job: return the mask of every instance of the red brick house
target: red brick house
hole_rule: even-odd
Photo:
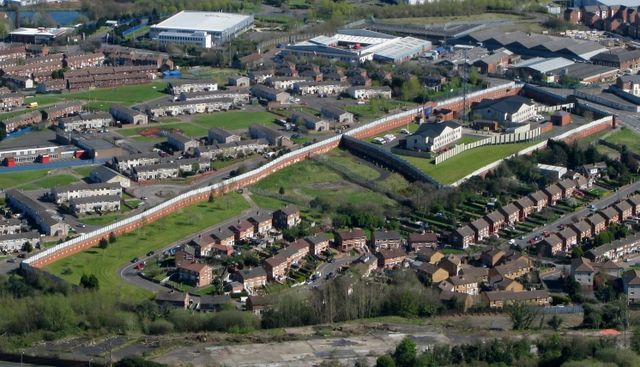
[[[585,239],[590,238],[592,233],[592,229],[591,224],[588,223],[584,220],[578,221],[580,222],[570,224],[570,227],[573,228],[577,235],[577,238],[578,242],[582,242]]]
[[[400,248],[394,248],[386,250],[384,249],[379,251],[376,255],[378,258],[378,267],[385,269],[391,269],[402,264],[402,262],[406,260],[407,256],[406,252]]]
[[[273,227],[272,223],[273,219],[273,214],[267,211],[258,211],[248,217],[248,221],[254,226],[254,232],[259,235],[264,235],[268,233]]]
[[[189,263],[182,263],[178,268],[178,277],[181,282],[189,283],[196,287],[203,287],[212,283],[213,277],[212,271],[211,267],[205,264],[194,262]]]
[[[547,204],[552,206],[556,204],[556,202],[562,198],[562,189],[556,185],[554,184],[553,184],[543,189],[542,192],[547,195],[548,202],[549,203]]]
[[[310,245],[310,253],[317,256],[329,249],[329,237],[323,233],[308,237],[304,238]]]
[[[486,238],[490,235],[490,223],[483,218],[480,218],[468,224],[473,230],[475,234],[475,238],[476,242],[479,242]]]
[[[548,196],[541,190],[539,190],[527,196],[530,198],[534,205],[534,209],[537,213],[538,212],[542,211],[548,204],[549,200]]]
[[[519,199],[513,204],[519,209],[519,213],[520,221],[523,221],[534,211],[536,203],[530,198],[528,197],[524,197]]]
[[[599,213],[595,213],[586,218],[585,220],[590,226],[591,224],[591,232],[593,236],[597,235],[598,234],[606,228],[606,219]]]
[[[255,233],[254,229],[254,225],[250,222],[246,220],[239,220],[228,228],[234,233],[235,241],[245,240],[254,237]]]
[[[612,206],[618,212],[619,216],[619,221],[623,221],[633,216],[633,209],[631,205],[628,201],[623,200]]]
[[[287,205],[281,209],[280,209],[273,213],[273,224],[276,228],[281,229],[285,229],[297,226],[301,220],[300,212],[299,208],[293,205]]]
[[[563,242],[561,238],[555,234],[551,234],[538,244],[538,252],[543,256],[551,257],[556,256],[562,253],[564,248],[563,246]]]
[[[354,228],[347,231],[340,231],[336,232],[335,239],[336,245],[341,251],[345,252],[350,251],[356,249],[361,249],[366,246],[367,238],[365,233],[362,229]]]
[[[411,251],[417,251],[424,248],[437,248],[438,234],[430,232],[426,232],[421,234],[413,233],[409,234],[408,239],[408,244]]]
[[[631,196],[627,199],[632,208],[632,215],[636,216],[640,215],[640,194],[636,194]]]
[[[512,225],[519,221],[520,219],[520,211],[518,207],[514,204],[510,203],[498,209],[499,212],[503,215],[504,219],[507,224]]]
[[[490,235],[494,234],[500,230],[504,224],[505,220],[505,217],[497,210],[494,211],[486,215],[483,219],[487,222],[488,222],[490,226],[489,229],[489,233]]]
[[[461,249],[465,249],[475,242],[475,233],[473,229],[468,225],[463,226],[457,229],[451,233],[451,242],[457,247]]]
[[[620,222],[620,215],[616,209],[612,206],[609,206],[600,212],[600,213],[605,219],[605,226],[609,226],[616,223]]]

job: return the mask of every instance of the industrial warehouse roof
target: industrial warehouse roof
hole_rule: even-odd
[[[152,28],[179,30],[184,29],[196,31],[215,32],[221,32],[229,28],[233,28],[239,23],[243,22],[251,18],[251,16],[239,14],[216,12],[182,11],[156,25],[152,26]]]
[[[530,59],[517,64],[512,67],[517,68],[526,68],[534,70],[542,74],[545,74],[551,71],[556,70],[560,68],[566,67],[574,64],[574,62],[570,60],[560,57],[548,59],[538,57],[536,58]]]
[[[431,42],[411,37],[405,37],[389,41],[378,46],[373,46],[367,49],[374,53],[374,58],[381,58],[393,60],[398,60],[412,57],[416,54],[431,48]]]
[[[462,41],[474,43],[479,42],[490,48],[495,48],[504,47],[522,55],[528,54],[532,56],[550,55],[552,53],[556,53],[571,58],[578,58],[589,60],[590,58],[607,50],[605,47],[596,42],[583,40],[579,40],[570,38],[537,34],[527,34],[523,32],[504,33],[494,29],[490,29],[472,33],[459,38],[456,42]]]

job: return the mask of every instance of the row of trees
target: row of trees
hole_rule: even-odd
[[[262,318],[262,327],[267,328],[285,327],[337,322],[388,315],[394,315],[406,317],[427,317],[438,313],[445,309],[443,304],[439,302],[437,292],[424,286],[417,278],[413,272],[404,272],[400,271],[393,273],[388,282],[375,282],[355,276],[348,276],[338,277],[321,288],[313,289],[310,294],[299,292],[290,292],[278,296],[273,305],[264,312]]]

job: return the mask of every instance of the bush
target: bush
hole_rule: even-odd
[[[148,326],[148,333],[152,335],[162,335],[170,333],[174,330],[174,325],[170,322],[166,320],[160,319],[150,323]]]

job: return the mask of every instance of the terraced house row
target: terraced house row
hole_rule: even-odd
[[[525,220],[530,215],[541,211],[548,206],[553,206],[560,200],[570,198],[574,193],[577,188],[586,188],[589,184],[585,177],[580,176],[576,179],[568,178],[548,186],[516,201],[508,204],[472,222],[453,231],[451,235],[451,241],[458,247],[464,249],[475,243],[479,243],[491,236],[497,233],[503,228]]]
[[[615,203],[597,212],[578,220],[578,221],[567,226],[559,232],[552,233],[538,244],[538,252],[544,256],[556,256],[570,252],[574,246],[588,238],[594,237],[611,225],[622,222],[632,217],[640,214],[640,194],[634,194]],[[626,245],[632,244],[635,250],[636,242],[621,241],[622,246],[618,247],[614,245],[610,250],[614,250],[614,254],[606,250],[597,248],[593,250],[591,257],[597,259],[604,257],[611,259],[616,259],[629,253],[626,249]]]

